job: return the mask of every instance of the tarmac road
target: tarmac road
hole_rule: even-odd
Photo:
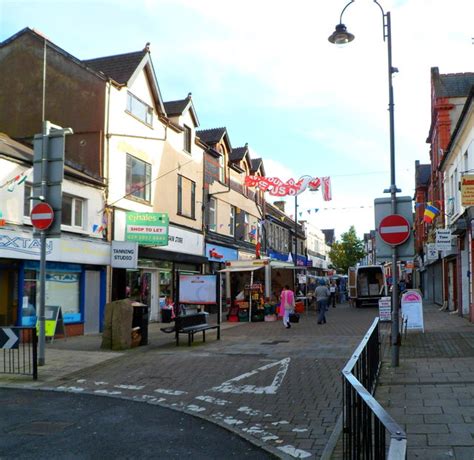
[[[208,459],[241,458],[259,460],[275,458],[272,454],[264,451],[235,434],[207,421],[179,412],[156,405],[145,404],[123,399],[98,397],[93,395],[65,393],[49,391],[7,389],[1,388],[0,393],[0,459],[102,459],[168,459],[179,458]]]

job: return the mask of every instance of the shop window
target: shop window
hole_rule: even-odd
[[[58,264],[54,264],[57,266],[47,268],[46,272],[45,289],[45,305],[50,306],[61,306],[63,317],[65,323],[72,323],[82,321],[82,314],[80,308],[80,283],[81,273],[79,267],[62,267]],[[27,263],[25,269],[24,274],[22,308],[22,326],[35,326],[37,319],[37,313],[39,305],[39,293],[40,289],[39,276],[39,268],[34,268],[30,265],[38,265],[33,263]]]
[[[185,125],[184,126],[184,143],[183,148],[185,152],[191,153],[191,128]]]
[[[195,219],[195,197],[196,183],[178,174],[178,205],[177,214],[183,216]]]
[[[127,102],[126,111],[133,116],[151,127],[153,119],[153,108],[132,94],[133,93],[127,92]]]
[[[126,163],[126,194],[145,201],[150,201],[151,189],[151,166],[150,164],[136,158],[129,154],[127,154]]]
[[[75,197],[63,194],[62,201],[62,224],[73,227],[83,228],[83,221],[84,201],[80,198]]]
[[[210,231],[216,231],[217,229],[217,207],[216,209],[217,202],[215,198],[211,197],[209,201],[209,210],[208,208],[209,214],[209,223],[208,221]]]

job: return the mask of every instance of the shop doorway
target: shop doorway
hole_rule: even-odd
[[[142,271],[141,276],[140,285],[141,283],[140,290],[141,290],[140,301],[148,306],[150,314],[149,320],[155,322],[159,320],[159,306],[158,302],[159,296],[157,278],[157,271],[146,271]]]
[[[85,284],[84,315],[85,319],[84,326],[84,333],[87,334],[98,333],[100,329],[100,271],[86,270],[85,275]]]
[[[18,315],[18,269],[14,265],[0,264],[0,326],[12,326],[17,325]]]

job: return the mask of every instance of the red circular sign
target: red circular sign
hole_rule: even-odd
[[[380,238],[387,244],[394,246],[402,244],[408,240],[411,231],[410,224],[406,218],[401,215],[396,214],[392,214],[385,217],[380,222],[378,230]]]
[[[47,203],[40,203],[35,205],[32,210],[30,215],[32,223],[35,228],[39,230],[44,230],[48,229],[51,225],[54,219],[54,212],[51,206]]]

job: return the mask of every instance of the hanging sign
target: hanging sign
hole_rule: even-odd
[[[461,204],[465,207],[474,206],[474,175],[463,175],[461,181]]]
[[[111,267],[116,268],[137,269],[138,251],[138,244],[135,242],[112,241],[111,252]]]
[[[143,245],[162,246],[168,246],[168,236],[169,218],[167,213],[150,213],[128,212],[126,214],[126,226],[125,239],[128,241],[135,241]]]
[[[426,245],[426,249],[427,259],[430,260],[437,260],[438,258],[438,250],[435,243],[429,243]]]
[[[439,250],[446,251],[450,251],[452,247],[451,240],[452,239],[451,234],[451,230],[447,229],[437,229],[436,232],[436,249]]]

